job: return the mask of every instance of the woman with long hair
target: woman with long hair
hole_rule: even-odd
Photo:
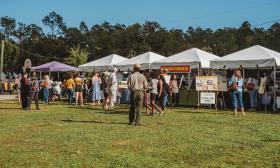
[[[45,74],[44,79],[42,83],[43,91],[43,99],[45,103],[49,103],[49,94],[50,82],[49,77],[50,76],[46,75]]]
[[[177,105],[178,101],[178,97],[179,89],[178,85],[177,78],[176,74],[173,74],[171,77],[171,79],[169,83],[169,86],[171,90],[171,106],[174,107],[172,106]]]
[[[76,106],[78,106],[79,99],[80,101],[80,105],[83,106],[84,106],[83,101],[83,90],[82,85],[83,87],[83,80],[79,77],[81,76],[77,75],[76,76],[74,79],[75,85],[76,101]]]
[[[152,78],[150,82],[149,83],[150,94],[151,106],[151,115],[153,115],[156,109],[161,114],[162,114],[162,110],[158,107],[156,103],[156,99],[158,95],[159,92],[158,89],[159,78],[160,74],[156,72],[152,72],[151,74],[151,78]]]
[[[243,103],[243,93],[242,95],[243,89],[243,78],[239,69],[235,69],[234,71],[234,75],[231,78],[229,82],[229,87],[231,99],[233,108],[236,116],[237,116],[237,110],[239,106],[242,112],[243,116],[245,115]]]
[[[93,105],[98,104],[100,104],[101,97],[100,88],[101,80],[99,76],[99,73],[94,73],[92,79],[92,97]]]

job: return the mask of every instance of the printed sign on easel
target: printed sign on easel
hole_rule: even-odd
[[[200,103],[203,104],[216,104],[216,97],[215,93],[211,92],[201,92],[200,97]]]

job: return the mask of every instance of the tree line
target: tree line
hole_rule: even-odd
[[[107,22],[89,27],[83,20],[78,27],[68,27],[63,18],[57,12],[51,12],[42,19],[43,25],[49,28],[50,32],[44,32],[42,28],[35,24],[31,24],[27,25],[21,22],[18,22],[13,18],[6,16],[0,17],[0,38],[5,40],[4,66],[4,70],[15,71],[23,65],[23,61],[27,58],[31,58],[33,66],[55,60],[76,66],[114,53],[129,58],[148,51],[152,51],[160,54],[164,56],[169,56],[188,49],[195,47],[214,54],[221,56],[258,44],[276,51],[280,52],[280,22],[275,22],[268,29],[252,27],[248,21],[244,21],[238,28],[230,27],[226,27],[215,30],[208,28],[204,29],[200,27],[189,27],[185,30],[179,29],[168,29],[153,21],[147,21],[143,24],[136,23],[131,25],[117,24],[113,25]]]

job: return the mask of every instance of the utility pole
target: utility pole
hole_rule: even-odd
[[[1,57],[0,70],[0,79],[2,76],[1,77],[3,70],[3,62],[4,48],[4,40],[2,40],[1,51]]]

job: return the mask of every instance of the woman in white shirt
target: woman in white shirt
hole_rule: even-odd
[[[159,111],[160,113],[161,114],[162,114],[162,110],[158,107],[156,103],[156,99],[158,95],[158,84],[159,80],[158,79],[160,78],[160,74],[156,72],[152,72],[151,75],[152,80],[151,80],[149,84],[150,92],[150,97],[151,101],[152,111],[151,115],[153,115],[153,114],[155,110],[155,109]]]

